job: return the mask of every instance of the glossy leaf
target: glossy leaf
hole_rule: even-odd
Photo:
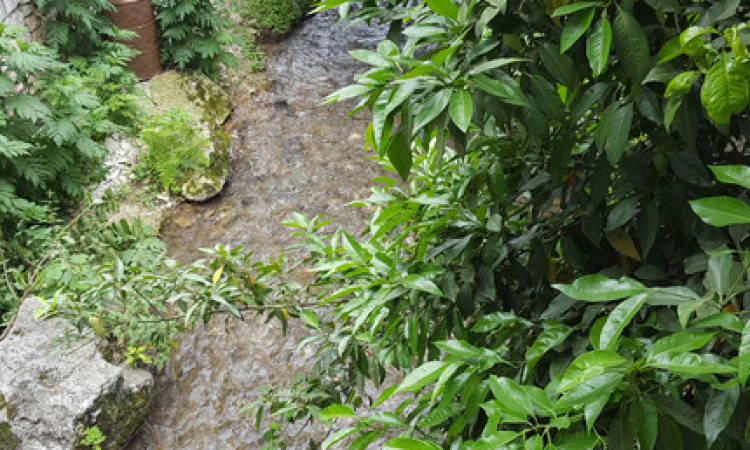
[[[723,391],[712,391],[706,403],[703,424],[707,441],[709,448],[714,443],[720,434],[727,426],[732,418],[737,405],[740,393],[739,384]]]
[[[571,284],[567,285],[561,284],[554,284],[553,287],[559,290],[568,296],[579,300],[597,302],[610,301],[632,296],[643,292],[646,288],[639,282],[630,278],[623,277],[618,280],[612,279],[600,274],[594,274],[590,275],[586,275],[577,279]]]
[[[398,132],[389,142],[386,151],[389,160],[393,165],[401,178],[405,180],[407,179],[411,171],[412,163],[412,152],[409,143],[403,134],[404,133]]]
[[[746,70],[734,62],[730,54],[725,53],[708,71],[701,89],[701,102],[712,119],[721,124],[728,123],[731,115],[742,111],[747,107],[750,87]]]
[[[612,31],[610,22],[606,16],[602,16],[600,20],[596,23],[592,32],[588,38],[586,48],[588,61],[595,77],[599,76],[604,70],[607,64],[611,50],[612,36]]]
[[[439,15],[451,19],[456,20],[458,15],[458,8],[454,2],[450,0],[426,0],[427,6],[433,11]]]
[[[750,320],[744,326],[741,336],[741,341],[737,360],[738,364],[738,376],[741,385],[745,385],[747,380],[750,375]]]
[[[383,449],[386,450],[440,450],[439,446],[431,442],[417,439],[400,437],[401,438],[393,438],[385,443]]]
[[[322,420],[330,420],[335,418],[346,417],[353,417],[355,414],[351,407],[341,404],[334,404],[327,407],[321,411],[320,416]]]
[[[745,187],[746,189],[750,189],[750,166],[746,165],[724,165],[720,166],[711,166],[710,169],[715,175],[718,181],[725,183],[736,184]]]
[[[556,8],[552,14],[552,17],[558,17],[570,14],[587,9],[593,9],[598,6],[602,6],[601,2],[584,1],[582,2],[578,2],[572,3]]]
[[[575,407],[587,405],[592,402],[596,402],[601,396],[609,396],[619,385],[623,377],[623,373],[619,371],[607,371],[609,372],[599,374],[587,379],[579,384],[569,391],[555,403],[555,409],[560,412],[568,411]]]
[[[651,68],[649,49],[648,41],[644,30],[635,18],[629,13],[618,6],[613,28],[613,38],[616,51],[622,67],[635,84],[640,84],[649,72]]]
[[[704,346],[715,336],[716,332],[691,332],[682,331],[666,336],[658,340],[652,344],[648,351],[648,357],[658,354],[668,352],[680,353],[683,352],[689,352],[700,349]]]
[[[644,292],[622,302],[610,313],[602,329],[599,342],[601,348],[608,350],[614,350],[617,346],[617,341],[625,328],[640,310],[647,300],[647,296]]]
[[[574,329],[563,324],[551,322],[545,324],[544,330],[540,334],[529,349],[526,351],[525,360],[527,365],[524,372],[524,378],[527,378],[538,362],[547,352],[556,346],[562,344]]]
[[[467,90],[456,90],[450,100],[450,115],[453,121],[460,130],[465,132],[471,123],[473,108],[473,103],[471,95]]]
[[[516,81],[506,76],[493,79],[484,74],[479,74],[472,78],[475,85],[480,89],[496,97],[503,102],[519,106],[529,106],[528,101]]]
[[[639,449],[651,450],[655,447],[658,430],[658,411],[656,406],[652,399],[645,393],[638,391],[634,397],[630,409],[630,421],[632,425],[634,433],[640,445]]]
[[[750,205],[736,198],[725,196],[717,196],[690,201],[690,205],[693,210],[702,220],[710,225],[720,227],[737,224],[743,224],[750,223]]]
[[[735,368],[709,355],[690,353],[681,353],[667,352],[657,354],[649,357],[647,364],[652,367],[668,370],[678,375],[689,378],[693,376],[708,374],[732,374],[736,372]]]
[[[560,53],[565,53],[588,29],[591,24],[595,12],[594,8],[589,8],[574,13],[566,22],[561,35]]]
[[[616,352],[605,350],[597,350],[585,353],[574,360],[565,372],[557,387],[557,392],[562,393],[570,390],[589,379],[607,372],[612,372],[614,367],[622,367],[629,362]]]
[[[610,165],[615,166],[622,156],[627,148],[628,144],[631,126],[633,118],[633,103],[628,103],[623,106],[619,107],[613,114],[605,131],[608,135],[604,147]]]
[[[664,94],[664,98],[669,98],[676,97],[688,94],[701,76],[701,71],[687,71],[679,74],[670,81]]]
[[[417,392],[423,387],[437,380],[440,375],[450,364],[450,363],[442,361],[430,361],[418,367],[408,374],[401,382],[395,392]]]

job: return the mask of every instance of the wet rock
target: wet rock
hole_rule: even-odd
[[[0,449],[43,450],[79,448],[82,434],[87,427],[97,426],[107,438],[102,447],[107,449],[122,448],[142,423],[152,404],[153,377],[146,371],[120,367],[105,361],[97,346],[97,339],[90,336],[67,345],[59,344],[57,340],[69,325],[61,320],[36,321],[33,311],[43,305],[39,299],[29,298],[23,302],[7,337],[0,342]]]
[[[231,111],[228,94],[204,75],[196,74],[187,74],[174,71],[169,71],[153,78],[143,87],[151,101],[145,107],[152,113],[165,112],[172,109],[180,109],[186,112],[205,136],[210,138],[212,145],[204,150],[209,161],[207,169],[195,172],[182,187],[181,193],[187,200],[201,202],[212,198],[220,193],[229,174],[230,157],[229,153],[230,141],[229,137],[222,127]]]

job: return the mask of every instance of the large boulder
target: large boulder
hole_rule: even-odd
[[[122,448],[143,422],[151,406],[154,380],[149,372],[110,364],[103,358],[98,340],[91,335],[64,345],[59,341],[69,324],[62,320],[35,320],[34,310],[44,305],[39,299],[30,298],[23,301],[9,333],[0,343],[0,449],[48,450],[82,448],[81,440],[86,428],[97,426],[106,438],[101,447],[109,449]]]
[[[188,113],[195,125],[205,136],[210,138],[212,145],[204,149],[209,162],[207,169],[193,173],[182,187],[182,195],[187,199],[193,201],[205,201],[219,194],[225,183],[229,173],[230,154],[230,139],[222,127],[231,111],[230,103],[228,94],[204,75],[170,71],[159,75],[144,84],[143,88],[150,100],[146,107],[151,113],[165,112],[172,109],[179,109]]]

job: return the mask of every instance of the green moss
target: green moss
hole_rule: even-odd
[[[310,0],[236,0],[240,11],[240,14],[252,24],[252,26],[262,32],[282,33],[290,30],[296,23],[307,11],[311,2]]]
[[[145,387],[144,389],[115,393],[104,396],[95,409],[99,411],[94,423],[83,423],[79,425],[79,434],[75,450],[89,449],[90,447],[82,443],[86,428],[96,425],[107,438],[101,448],[122,448],[139,428],[151,407],[152,399],[151,389]]]
[[[4,420],[8,420],[12,419],[12,414],[10,406],[3,395],[0,393],[0,449],[6,449],[11,450],[16,448],[20,443],[13,434],[10,425],[7,421],[2,421],[4,415]]]

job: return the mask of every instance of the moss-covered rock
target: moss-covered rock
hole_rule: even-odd
[[[219,194],[225,183],[229,173],[230,153],[229,155],[230,141],[222,126],[231,112],[231,108],[228,94],[206,76],[197,74],[187,74],[174,71],[170,71],[152,78],[144,87],[151,101],[145,108],[152,113],[159,113],[178,108],[188,113],[198,129],[211,140],[212,145],[205,150],[209,163],[205,170],[197,171],[189,176],[187,182],[182,186],[181,193],[187,199],[193,201],[205,201]]]

